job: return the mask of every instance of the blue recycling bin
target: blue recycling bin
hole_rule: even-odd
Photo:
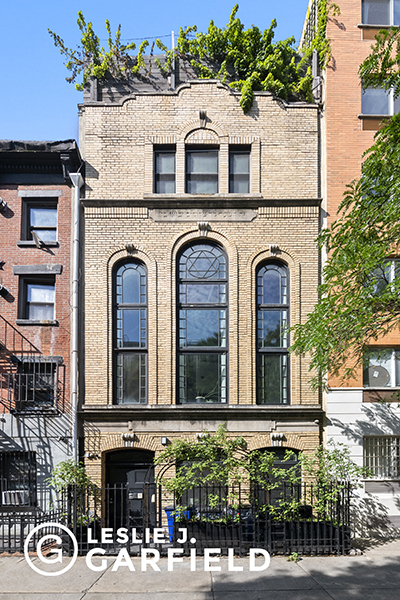
[[[175,515],[176,507],[171,505],[164,508],[164,510],[167,516],[168,527],[169,539],[170,542],[173,542],[173,531],[175,519]],[[184,510],[183,509],[182,513],[185,518],[190,519],[192,512],[192,508],[188,508]]]

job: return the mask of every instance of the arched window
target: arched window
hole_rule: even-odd
[[[280,262],[269,262],[261,265],[257,271],[257,404],[289,404],[288,341],[289,309],[288,268]]]
[[[147,275],[145,267],[142,263],[135,261],[128,261],[117,267],[114,277],[114,296],[115,300],[114,311],[114,361],[116,375],[115,380],[115,400],[117,404],[129,404],[146,403],[147,399]]]
[[[227,403],[227,260],[224,250],[218,245],[200,242],[195,242],[185,247],[178,260],[178,321],[179,325],[178,340],[178,403]]]

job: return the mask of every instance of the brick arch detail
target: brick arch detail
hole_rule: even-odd
[[[288,448],[300,451],[305,451],[305,446],[304,441],[300,435],[293,433],[287,433],[283,431],[279,431],[284,434],[284,439],[281,446],[273,446],[271,438],[271,433],[259,434],[250,440],[248,446],[249,451],[261,449],[266,448],[280,448]]]
[[[206,123],[206,127],[202,128],[199,125],[199,119],[195,119],[188,122],[181,126],[178,136],[178,140],[186,142],[188,136],[196,131],[211,131],[216,134],[221,142],[221,137],[226,139],[222,141],[228,141],[228,135],[222,126],[218,121],[214,121],[210,124]]]

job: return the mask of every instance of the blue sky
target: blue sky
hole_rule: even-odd
[[[0,4],[0,21],[2,25],[0,40],[1,72],[0,117],[0,139],[48,140],[78,138],[77,104],[81,102],[82,94],[64,80],[67,74],[61,55],[47,32],[47,27],[61,36],[69,47],[74,47],[80,42],[79,31],[76,23],[78,11],[82,10],[87,21],[91,21],[97,35],[106,43],[105,19],[109,19],[113,33],[121,22],[123,40],[139,40],[161,37],[166,45],[170,47],[170,33],[173,29],[177,34],[178,28],[196,24],[199,30],[205,30],[212,18],[217,26],[223,27],[227,22],[234,4],[234,0],[203,0],[199,2],[184,2],[177,0],[171,3],[155,0],[151,3],[122,0],[71,0],[64,2],[57,0],[3,0]],[[307,0],[285,0],[277,3],[270,0],[243,0],[239,5],[238,16],[247,28],[253,24],[264,30],[274,17],[278,23],[275,39],[284,39],[293,35],[298,41],[307,8]]]

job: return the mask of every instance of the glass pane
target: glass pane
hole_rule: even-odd
[[[260,310],[258,313],[258,348],[277,347],[287,347],[287,311],[274,311]]]
[[[286,270],[284,267],[280,267],[276,265],[268,265],[259,271],[258,278],[258,304],[283,304],[287,303],[287,283]]]
[[[397,96],[394,100],[394,114],[397,114],[400,110],[400,96]]]
[[[386,25],[390,25],[390,0],[363,0],[362,7],[362,19],[363,23],[367,24]]]
[[[55,289],[54,285],[28,284],[27,285],[27,302],[33,302],[54,303]]]
[[[184,403],[207,403],[226,402],[226,375],[225,356],[216,354],[188,354],[180,356],[180,401]]]
[[[394,20],[393,25],[400,25],[400,0],[394,0]]]
[[[187,284],[186,289],[186,302],[190,304],[191,303],[197,303],[206,304],[210,303],[214,304],[219,303],[220,299],[219,289],[226,286],[220,286],[217,284],[205,284],[201,285],[197,284]]]
[[[37,207],[30,207],[30,225],[33,227],[57,227],[57,208]]]
[[[30,231],[36,231],[35,232],[42,241],[46,241],[48,242],[57,240],[57,231],[58,230],[54,229],[34,228]],[[33,239],[31,232],[30,232],[30,236],[29,234],[30,239]]]
[[[364,355],[364,366],[365,366],[363,375],[364,383],[364,387],[382,387],[391,386],[392,360],[392,349],[379,349],[375,350],[371,350]]]
[[[389,92],[387,92],[381,88],[372,89],[374,88],[366,88],[362,94],[362,105],[361,112],[365,114],[390,115],[389,106]]]
[[[371,291],[373,295],[378,295],[383,292],[386,287],[391,280],[391,262],[386,262],[381,266],[373,270],[369,278],[369,286],[372,282],[372,287]]]
[[[245,175],[231,175],[229,183],[229,193],[238,193],[245,194],[249,193],[249,175],[243,174]]]
[[[202,310],[190,309],[180,311],[180,343],[181,347],[186,346],[212,346],[219,347],[225,344],[225,339],[226,319],[225,310]]]
[[[187,188],[186,192],[190,194],[211,194],[218,193],[218,175],[187,175]]]
[[[28,311],[27,318],[33,320],[53,320],[54,316],[54,304],[28,304]]]
[[[175,175],[157,175],[156,178],[156,188],[155,192],[160,194],[175,193]]]
[[[146,355],[140,354],[131,354],[119,354],[117,357],[117,399],[119,403],[146,403],[145,391],[146,387]]]
[[[187,151],[187,174],[193,174],[197,173],[200,174],[218,174],[218,150],[206,150],[204,151]]]
[[[224,253],[219,247],[206,244],[195,244],[187,248],[180,257],[179,272],[181,279],[197,280],[226,279],[226,259]]]
[[[127,267],[124,271],[122,275],[122,303],[128,303],[135,304],[140,303],[140,273],[136,267]]]
[[[167,174],[165,173],[174,174],[175,172],[175,152],[168,153],[164,152],[156,153],[156,173],[159,174]]]
[[[230,174],[249,174],[249,153],[230,153]]]
[[[273,354],[259,354],[257,358],[257,376],[258,398],[258,404],[285,404],[288,402],[287,375],[287,355]]]
[[[132,310],[126,309],[118,312],[121,313],[122,321],[122,340],[118,340],[118,347],[138,347],[144,344],[141,344],[140,335],[140,310]]]

